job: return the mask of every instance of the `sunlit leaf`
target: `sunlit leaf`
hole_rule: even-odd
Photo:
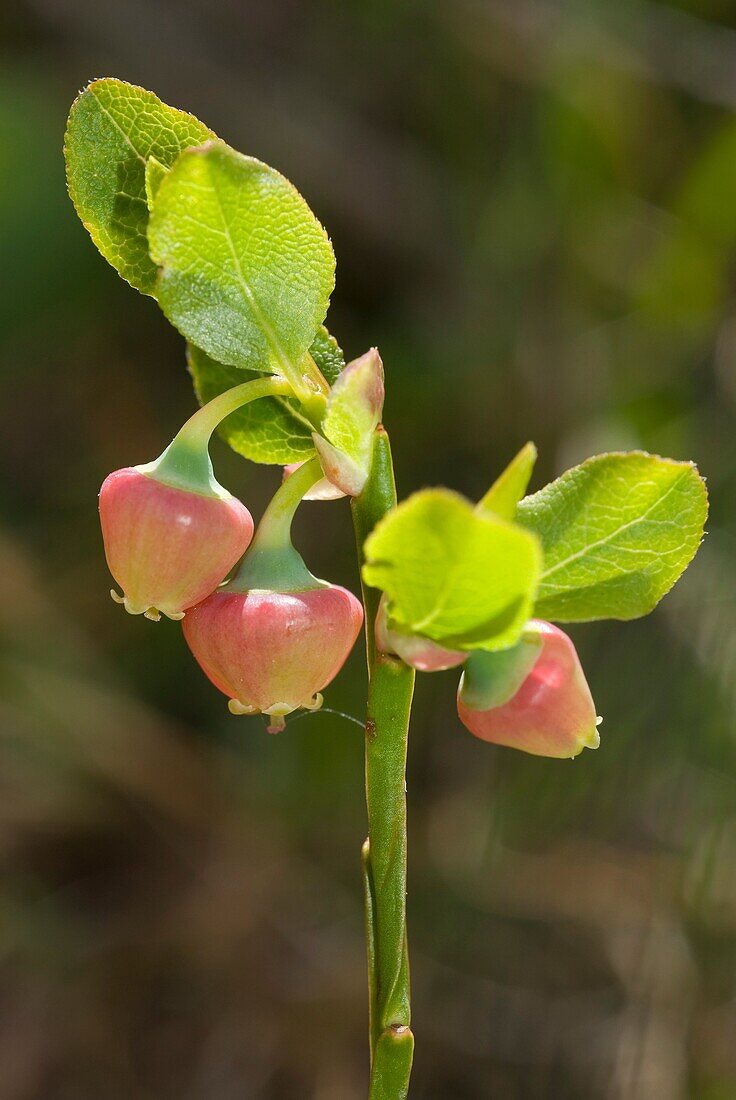
[[[514,644],[531,613],[541,567],[541,554],[537,539],[523,528],[489,515],[479,515],[467,500],[446,489],[428,489],[412,495],[381,521],[365,543],[365,582],[387,593],[390,619],[403,631],[422,635],[449,647],[500,649]]]
[[[155,156],[149,156],[146,162],[145,171],[145,185],[147,206],[150,212],[153,208],[157,192],[161,182],[169,170],[157,160]]]
[[[160,269],[156,293],[165,315],[189,340],[222,364],[301,378],[301,364],[325,315],[334,283],[334,257],[329,239],[298,192],[283,176],[263,163],[240,154],[217,141],[183,153],[159,187],[149,225],[150,253]]]
[[[605,618],[632,619],[649,613],[670,589],[693,558],[701,542],[707,511],[707,496],[704,483],[694,465],[638,452],[599,455],[572,469],[539,492],[523,500],[517,510],[517,520],[539,537],[544,551],[544,566],[535,613],[546,619],[571,622]]]
[[[496,480],[477,506],[478,512],[490,512],[509,520],[514,518],[517,505],[526,491],[537,459],[537,450],[533,442],[528,442],[518,453]]]
[[[185,148],[199,144],[216,135],[192,115],[166,105],[153,93],[116,79],[108,78],[91,82],[73,103],[64,140],[69,193],[79,216],[102,255],[129,283],[145,294],[155,294],[156,267],[149,255],[147,232],[149,213],[146,188],[146,164],[152,156],[165,169],[170,167]]]

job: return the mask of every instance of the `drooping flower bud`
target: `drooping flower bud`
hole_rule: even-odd
[[[536,755],[559,758],[574,757],[586,747],[595,748],[599,745],[598,718],[588,685],[575,648],[570,638],[556,626],[540,620],[531,620],[521,642],[512,650],[495,653],[475,653],[471,655],[460,683],[457,702],[459,718],[473,734],[483,740],[515,748]]]
[[[242,503],[218,486],[219,492],[196,492],[169,484],[138,468],[128,467],[114,472],[107,477],[100,490],[99,509],[107,562],[113,576],[123,591],[123,596],[110,592],[132,614],[142,614],[157,621],[162,613],[173,619],[181,619],[186,611],[214,591],[247,549],[253,534],[253,521],[249,511]]]
[[[284,726],[284,717],[297,708],[317,709],[322,703],[321,691],[334,679],[350,653],[363,623],[362,603],[346,589],[314,578],[290,541],[291,522],[299,502],[323,474],[317,458],[300,467],[281,484],[262,519],[252,544],[231,581],[188,613],[183,623],[184,635],[194,656],[213,684],[229,697],[229,708],[233,714],[265,713],[271,717],[270,732],[276,732]]]
[[[383,652],[397,655],[408,665],[422,672],[440,671],[456,667],[464,662],[468,656],[467,652],[449,650],[428,639],[399,632],[389,626],[385,596],[380,602],[375,624],[375,639],[377,648]]]
[[[228,697],[231,712],[237,714],[264,713],[274,718],[269,729],[274,732],[283,727],[283,717],[301,706],[312,710],[322,704],[320,693],[337,675],[351,651],[362,626],[362,604],[343,587],[324,584],[320,587],[286,592],[260,589],[238,592],[226,588],[213,594],[188,613],[183,623],[184,636],[193,654],[212,683]]]

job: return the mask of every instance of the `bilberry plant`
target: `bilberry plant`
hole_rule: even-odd
[[[68,184],[74,207],[101,254],[133,288],[152,297],[186,341],[188,364],[200,406],[157,460],[109,474],[100,490],[100,515],[108,566],[120,590],[111,594],[131,613],[180,620],[190,651],[235,715],[263,714],[272,733],[298,708],[316,708],[353,647],[364,620],[369,680],[365,728],[368,835],[362,850],[369,986],[370,1092],[372,1100],[407,1097],[413,1054],[406,924],[406,753],[415,673],[460,668],[459,720],[478,738],[538,755],[567,758],[599,745],[599,720],[574,644],[555,623],[637,618],[650,612],[687,567],[701,543],[707,511],[706,488],[694,465],[639,452],[596,455],[532,495],[526,495],[537,455],[532,443],[523,447],[477,505],[445,487],[425,489],[397,504],[388,434],[381,424],[385,372],[376,348],[345,364],[340,347],[324,326],[335,275],[335,258],[328,236],[296,189],[274,169],[233,149],[193,116],[165,105],[152,93],[115,79],[93,81],[72,104],[65,143]],[[350,499],[363,598],[313,576],[291,541],[291,522],[302,498]],[[255,531],[249,511],[215,480],[208,445],[214,430],[251,462],[285,466],[285,476]]]

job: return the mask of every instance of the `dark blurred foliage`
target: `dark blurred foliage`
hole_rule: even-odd
[[[736,1096],[736,579],[736,12],[729,0],[451,0],[300,2],[293,0],[14,0],[0,13],[0,183],[3,530],[0,546],[0,1100],[302,1100],[353,1100],[366,1092],[365,1001],[358,854],[363,828],[361,730],[332,714],[306,718],[272,739],[257,720],[229,718],[222,698],[199,676],[175,626],[130,620],[110,602],[95,508],[96,490],[109,469],[153,458],[194,406],[178,335],[95,254],[65,195],[60,139],[71,98],[91,76],[113,75],[154,88],[167,101],[193,110],[235,146],[275,164],[294,180],[333,234],[339,277],[329,324],[351,356],[377,342],[388,368],[388,409],[401,492],[440,482],[477,497],[527,437],[541,447],[537,485],[591,452],[635,446],[699,462],[713,497],[710,533],[694,568],[650,620],[574,629],[604,723],[602,748],[571,763],[531,759],[475,742],[454,715],[455,673],[420,679],[410,750],[410,912],[417,1049],[415,1099],[727,1100]],[[349,517],[344,504],[305,507],[297,536],[319,574],[356,586]],[[259,513],[277,474],[251,467],[216,445],[219,477]],[[357,651],[326,704],[360,717],[364,692],[362,655]]]

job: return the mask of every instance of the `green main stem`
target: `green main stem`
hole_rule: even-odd
[[[406,829],[406,765],[408,732],[415,672],[399,660],[375,649],[374,625],[380,592],[363,585],[369,682],[366,734],[366,793],[369,833],[362,852],[366,910],[371,1063],[369,1100],[404,1100],[408,1094],[414,1041],[410,1026],[410,993],[406,919],[407,834]],[[397,502],[389,439],[381,426],[376,432],[371,473],[362,495],[352,501],[354,527],[361,567],[364,541],[376,525]]]

